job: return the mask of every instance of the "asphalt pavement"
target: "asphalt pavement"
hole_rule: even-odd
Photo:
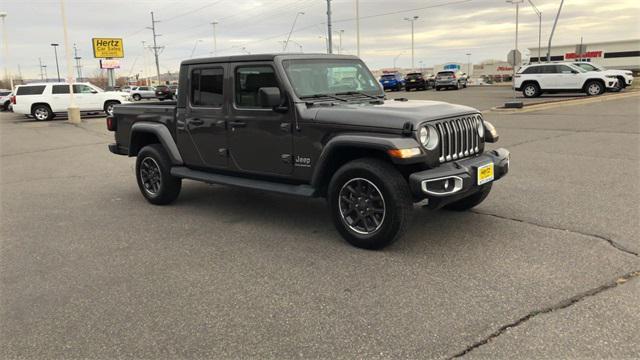
[[[347,245],[332,226],[325,202],[185,181],[178,202],[169,206],[152,206],[143,199],[135,185],[134,160],[110,154],[106,147],[114,135],[106,131],[103,118],[88,119],[78,127],[62,121],[36,122],[11,113],[0,113],[1,193],[0,300],[0,358],[50,359],[55,358],[146,358],[439,358],[637,358],[640,353],[640,320],[638,310],[640,267],[640,183],[640,95],[572,106],[553,107],[522,113],[487,112],[484,117],[498,127],[501,145],[512,152],[511,174],[495,184],[489,198],[473,211],[462,213],[418,209],[406,237],[382,251],[364,251]],[[458,92],[420,92],[432,96],[449,96],[448,100],[487,109],[502,101],[502,95],[489,96],[466,88]]]

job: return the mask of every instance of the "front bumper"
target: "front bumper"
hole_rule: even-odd
[[[409,176],[409,183],[411,191],[416,201],[420,201],[424,199],[429,199],[428,206],[434,208],[438,208],[473,194],[495,181],[498,180],[507,174],[509,170],[510,152],[503,148],[486,152],[479,156],[474,157],[451,162],[443,164],[436,168],[422,171],[414,173]],[[494,176],[492,181],[478,186],[478,168],[493,162]],[[450,185],[447,190],[430,188],[431,185],[438,186],[445,180],[450,180]]]

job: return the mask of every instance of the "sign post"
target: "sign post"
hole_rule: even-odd
[[[94,55],[95,58],[102,58],[106,60],[100,60],[100,67],[103,69],[107,69],[108,84],[107,89],[112,91],[115,86],[115,78],[114,69],[119,67],[119,63],[114,58],[124,58],[124,50],[122,38],[92,38],[92,42]],[[112,64],[109,66],[102,66],[106,63]],[[115,66],[113,63],[115,61]]]

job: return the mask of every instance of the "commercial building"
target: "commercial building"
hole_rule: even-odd
[[[625,40],[602,42],[585,43],[581,44],[559,45],[551,47],[550,56],[550,61],[586,61],[596,63],[606,68],[614,69],[631,70],[635,72],[640,71],[640,40]],[[538,62],[538,47],[533,48],[529,48],[530,57],[529,62]],[[546,57],[547,47],[541,48],[541,61],[546,61]]]

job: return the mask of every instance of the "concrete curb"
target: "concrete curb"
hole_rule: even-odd
[[[631,91],[629,92],[621,93],[595,97],[579,98],[556,100],[545,102],[526,105],[521,109],[508,109],[500,107],[494,107],[488,110],[489,112],[510,113],[519,113],[537,111],[553,108],[574,105],[588,104],[626,98],[636,96],[640,96],[640,91]]]

